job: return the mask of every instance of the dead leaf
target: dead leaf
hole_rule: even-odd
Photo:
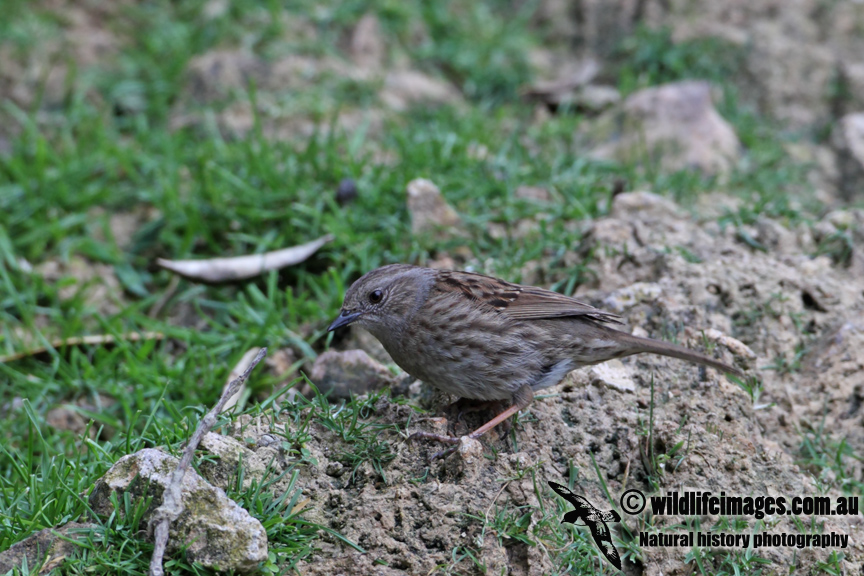
[[[247,279],[271,270],[276,270],[303,262],[316,252],[325,244],[333,239],[333,235],[326,235],[314,241],[302,245],[260,254],[226,258],[216,258],[200,260],[185,260],[177,261],[161,259],[157,259],[156,264],[163,268],[190,279],[213,283],[226,282]]]
[[[311,498],[307,498],[295,505],[291,510],[290,515],[293,515],[301,511],[311,502]]]

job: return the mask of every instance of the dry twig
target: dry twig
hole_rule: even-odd
[[[49,349],[56,349],[73,346],[88,345],[106,345],[113,344],[119,341],[131,341],[160,340],[164,338],[164,334],[157,332],[144,332],[140,333],[128,333],[115,336],[110,334],[92,335],[53,340],[49,344],[35,347],[27,350],[6,355],[0,356],[0,364],[19,360],[31,356],[35,356],[49,351]]]
[[[222,393],[224,396],[241,376],[243,372],[257,356],[255,349],[249,349],[242,357],[232,370],[229,375]],[[242,385],[236,387],[234,392],[225,403],[222,408],[222,412],[227,413],[231,413],[235,408],[246,390],[245,381],[240,384]]]
[[[164,576],[163,560],[168,538],[170,523],[178,518],[183,511],[183,506],[181,500],[181,486],[183,478],[193,458],[194,452],[203,436],[216,424],[218,416],[222,411],[225,404],[245,382],[251,372],[266,355],[267,349],[262,347],[243,373],[224,389],[219,401],[205,416],[200,422],[184,451],[177,467],[173,473],[169,484],[164,491],[162,505],[156,509],[150,522],[154,535],[154,551],[151,559],[149,572],[150,576]]]

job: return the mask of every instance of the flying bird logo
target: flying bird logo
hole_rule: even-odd
[[[596,544],[612,565],[621,571],[621,561],[617,550],[612,543],[611,534],[606,522],[620,522],[620,516],[615,510],[604,512],[596,508],[585,498],[575,494],[562,485],[549,481],[548,483],[554,491],[574,506],[574,510],[565,514],[561,521],[575,524],[580,520],[589,528]]]

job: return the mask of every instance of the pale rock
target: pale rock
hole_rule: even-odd
[[[199,449],[215,457],[202,460],[198,465],[198,469],[203,477],[213,485],[223,489],[227,489],[236,483],[238,470],[242,465],[243,473],[243,488],[249,488],[254,481],[260,484],[267,474],[272,457],[272,450],[263,450],[264,458],[233,437],[210,432],[202,438]]]
[[[384,81],[384,86],[379,96],[383,103],[390,108],[397,111],[405,110],[412,105],[421,104],[454,104],[462,102],[462,97],[458,90],[446,81],[437,79],[418,71],[409,69],[388,71]]]
[[[26,561],[28,567],[32,570],[37,566],[41,566],[39,574],[51,573],[62,564],[67,557],[80,548],[74,541],[80,540],[83,544],[87,542],[88,536],[99,537],[95,534],[99,529],[99,525],[92,523],[71,522],[62,526],[46,528],[14,544],[7,549],[0,553],[0,573],[21,573],[22,564]],[[37,573],[31,570],[30,575]]]
[[[383,67],[386,47],[384,43],[381,29],[378,19],[372,12],[366,14],[359,20],[354,29],[350,41],[350,55],[353,62],[362,69],[376,70]]]
[[[724,174],[732,169],[739,155],[740,144],[734,130],[719,114],[712,104],[711,87],[706,81],[683,81],[641,90],[629,96],[620,109],[597,123],[598,131],[609,140],[593,150],[591,156],[600,159],[614,159],[622,162],[657,161],[662,169],[669,171],[696,169],[708,174]]]
[[[422,235],[432,233],[444,233],[460,224],[461,220],[455,210],[446,202],[437,186],[430,180],[419,178],[407,183],[407,205],[412,221],[412,232],[416,235]]]
[[[593,384],[600,384],[624,392],[633,392],[636,388],[636,384],[632,377],[630,370],[619,360],[615,359],[603,363],[592,366],[589,371],[589,376]]]
[[[610,311],[619,313],[631,307],[643,302],[652,302],[656,300],[661,296],[663,291],[661,286],[656,283],[639,282],[615,291],[605,298],[603,302],[603,307]]]
[[[207,102],[223,98],[234,92],[245,92],[248,88],[248,83],[252,80],[259,82],[267,74],[267,66],[264,61],[248,50],[240,49],[226,49],[224,50],[213,50],[192,58],[187,65],[186,74],[188,79],[187,86],[196,100]]]
[[[174,552],[183,549],[188,560],[212,569],[249,573],[257,571],[260,563],[267,558],[267,534],[261,523],[228,497],[223,490],[208,483],[191,467],[183,476],[181,488],[183,511],[177,519],[171,523],[167,550]],[[96,514],[106,517],[124,510],[116,511],[110,497],[113,493],[123,503],[125,495],[131,496],[133,502],[145,497],[151,497],[152,501],[143,518],[145,524],[161,504],[162,496],[169,484],[179,460],[157,449],[144,449],[119,459],[97,482],[89,497],[89,505]]]
[[[483,459],[483,445],[479,440],[471,438],[470,436],[462,436],[460,439],[459,446],[457,451],[460,457],[468,464],[475,463]]]
[[[376,391],[396,383],[396,378],[386,367],[374,360],[364,350],[351,350],[340,352],[331,350],[319,355],[308,374],[309,378],[318,388],[321,393],[329,396],[333,399],[347,399],[353,395],[361,395]]]
[[[711,328],[701,331],[705,338],[725,347],[736,356],[742,357],[748,359],[754,359],[758,356],[748,346],[739,340],[725,334],[717,329]]]
[[[681,218],[685,217],[685,213],[681,210],[675,202],[670,199],[648,191],[635,191],[616,195],[612,202],[611,217],[624,220],[635,219],[644,219],[648,216]]]

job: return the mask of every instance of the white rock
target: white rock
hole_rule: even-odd
[[[419,178],[410,182],[407,186],[407,203],[412,221],[412,232],[416,235],[445,231],[460,224],[460,218],[454,209],[446,202],[437,186],[430,180]]]
[[[732,127],[719,114],[712,104],[710,83],[699,81],[684,81],[641,90],[627,98],[618,114],[621,134],[593,151],[591,155],[603,159],[616,159],[620,161],[637,161],[648,156],[659,156],[660,164],[665,170],[672,171],[694,168],[710,174],[724,173],[730,171],[739,155],[740,143]]]
[[[605,298],[603,302],[603,307],[614,312],[621,312],[642,302],[651,302],[656,300],[661,296],[663,291],[661,286],[656,283],[637,282],[637,283],[615,291]]]
[[[267,559],[267,534],[261,523],[228,497],[223,490],[208,483],[191,467],[183,477],[181,488],[184,511],[169,529],[168,551],[177,551],[184,547],[188,559],[210,568],[226,571],[233,570],[244,573],[257,571],[259,563]],[[145,449],[121,458],[97,481],[89,499],[90,506],[99,515],[108,516],[116,512],[110,498],[114,492],[121,501],[126,493],[135,501],[147,496],[154,498],[144,517],[146,521],[161,503],[161,494],[166,490],[179,460],[157,449]]]
[[[619,360],[615,359],[591,367],[589,374],[593,383],[599,383],[611,388],[624,392],[633,392],[636,388],[636,384],[632,377],[628,368]]]

